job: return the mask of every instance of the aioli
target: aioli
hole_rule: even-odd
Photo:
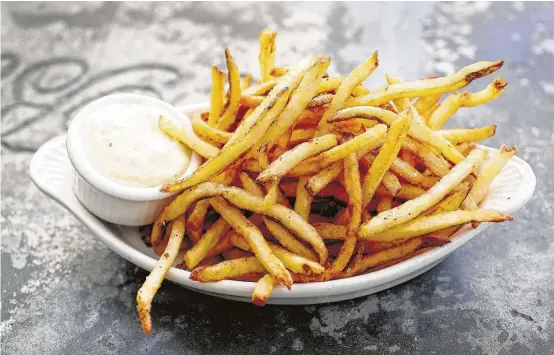
[[[160,108],[145,104],[111,103],[91,113],[82,126],[82,135],[83,149],[86,157],[95,170],[109,179],[122,185],[137,187],[152,187],[176,180],[185,172],[189,164],[191,152],[188,148],[164,134],[158,127],[158,121],[160,114],[165,114]]]

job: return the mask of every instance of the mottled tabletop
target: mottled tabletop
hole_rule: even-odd
[[[1,239],[1,318],[2,352],[6,354],[273,354],[295,353],[402,354],[551,354],[554,347],[554,178],[554,3],[108,3],[1,3],[1,106],[2,124]],[[518,144],[518,155],[529,162],[538,177],[537,189],[528,206],[516,213],[514,222],[494,226],[462,247],[429,272],[406,283],[377,294],[345,302],[311,306],[256,306],[204,296],[166,282],[161,288],[153,307],[154,333],[150,338],[141,333],[135,310],[135,295],[147,273],[115,254],[98,240],[68,212],[40,192],[29,179],[28,168],[32,153],[48,139],[64,133],[74,112],[89,101],[111,92],[132,91],[157,96],[176,105],[206,100],[210,83],[210,64],[223,65],[223,47],[229,46],[243,72],[257,72],[257,34],[266,26],[278,31],[278,64],[286,64],[310,53],[332,56],[332,73],[347,73],[375,49],[379,50],[380,68],[366,83],[372,88],[384,83],[384,72],[409,80],[430,75],[442,75],[477,60],[506,60],[500,73],[510,84],[499,100],[473,109],[461,109],[452,120],[452,126],[500,125],[496,135],[487,145]],[[471,91],[485,87],[490,79],[482,79],[469,86]]]

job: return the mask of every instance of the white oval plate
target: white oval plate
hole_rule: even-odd
[[[103,242],[110,248],[121,256],[140,267],[149,271],[152,270],[158,258],[152,250],[146,246],[141,239],[137,228],[114,225],[98,219],[83,207],[74,195],[72,187],[75,173],[68,158],[65,142],[67,138],[63,135],[53,139],[43,145],[33,156],[30,166],[30,176],[39,189],[69,210]],[[457,232],[451,243],[438,247],[400,263],[378,271],[350,278],[310,284],[294,284],[291,290],[281,287],[275,289],[268,302],[272,304],[313,304],[340,301],[368,295],[394,286],[416,277],[435,266],[456,249],[487,228],[492,223],[481,223],[477,229],[472,229],[468,224]],[[520,158],[514,157],[493,182],[481,207],[495,209],[512,214],[521,208],[530,200],[536,186],[536,178],[530,166]],[[223,298],[249,302],[255,283],[227,280],[214,283],[201,283],[189,279],[190,272],[172,267],[165,278],[190,289]],[[185,112],[198,109],[204,105],[194,105],[183,108]],[[480,147],[494,151],[492,148]],[[517,223],[517,219],[509,223]]]

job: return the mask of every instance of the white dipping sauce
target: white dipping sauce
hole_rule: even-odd
[[[82,141],[85,155],[94,169],[106,177],[120,184],[135,187],[152,187],[176,180],[186,171],[190,161],[190,150],[178,142],[165,135],[158,127],[159,114],[164,114],[163,109],[152,105],[133,103],[134,104],[111,103],[93,112],[86,118],[82,128]]]

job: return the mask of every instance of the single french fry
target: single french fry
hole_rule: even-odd
[[[362,187],[363,193],[363,208],[367,207],[367,206],[372,199],[377,188],[380,184],[386,171],[387,171],[394,160],[397,156],[400,149],[410,127],[411,121],[411,111],[405,111],[400,118],[394,121],[391,126],[384,143],[373,163],[370,167],[367,174],[364,178]]]
[[[296,198],[295,202],[294,207],[295,212],[299,214],[303,218],[307,221],[311,210],[311,206],[313,198],[307,191],[305,186],[308,180],[308,177],[300,177],[298,183],[296,193]]]
[[[412,238],[403,243],[388,249],[375,253],[367,254],[362,258],[358,272],[363,273],[369,269],[393,260],[401,258],[406,256],[411,255],[419,248],[423,245],[423,238]]]
[[[454,129],[444,130],[438,131],[439,134],[448,140],[453,144],[457,144],[471,142],[475,142],[483,140],[491,137],[495,135],[496,129],[496,125],[485,126],[485,127],[465,129]]]
[[[349,221],[347,226],[345,238],[343,243],[336,258],[325,272],[324,279],[330,279],[336,277],[348,264],[354,252],[357,239],[357,231],[361,223],[362,217],[362,206],[363,200],[358,159],[355,153],[350,153],[344,160],[344,185],[347,192],[348,198]]]
[[[173,121],[162,116],[160,116],[158,122],[160,130],[172,138],[186,145],[200,155],[206,158],[211,158],[219,154],[220,150],[216,147],[210,144],[205,142],[199,138],[193,133]]]
[[[463,210],[453,211],[435,215],[421,217],[411,222],[389,229],[386,231],[370,235],[366,239],[377,241],[390,241],[401,240],[423,235],[429,233],[454,226],[461,225],[472,221],[479,222],[501,222],[513,219],[512,217],[496,210],[482,210],[478,209],[469,211]]]
[[[170,235],[166,249],[137,293],[136,302],[137,300],[137,311],[141,323],[142,331],[146,334],[150,335],[152,330],[151,316],[150,315],[152,301],[163,281],[166,274],[172,266],[178,254],[184,236],[185,226],[185,217],[181,215],[173,221]]]
[[[225,55],[228,72],[229,89],[228,94],[228,103],[227,108],[223,114],[219,119],[217,123],[218,128],[222,130],[227,131],[235,122],[239,106],[241,95],[241,84],[240,73],[237,65],[230,53],[229,49],[225,48]]]
[[[210,99],[210,109],[209,114],[208,125],[212,127],[216,127],[219,119],[221,115],[223,109],[225,92],[224,88],[225,84],[225,74],[221,71],[215,66],[212,66],[212,83]]]
[[[192,115],[192,126],[195,133],[200,136],[221,144],[225,144],[229,140],[232,135],[231,133],[220,130],[215,127],[211,126],[203,120],[199,112]]]
[[[252,273],[261,273],[266,271],[264,265],[254,256],[243,258],[228,260],[209,266],[198,267],[193,270],[190,275],[190,279],[193,280],[203,282],[214,282],[246,275]]]
[[[336,146],[337,142],[336,137],[330,133],[313,139],[305,143],[303,143],[288,151],[282,155],[276,160],[270,164],[268,168],[259,174],[256,180],[257,182],[261,183],[278,180],[302,161],[311,156]]]
[[[464,178],[471,173],[474,168],[484,160],[486,156],[486,152],[479,150],[474,150],[466,159],[456,166],[434,186],[424,194],[397,207],[379,214],[361,226],[359,232],[359,237],[368,239],[373,235],[407,222],[415,218],[424,211],[437,203],[447,195],[452,190],[463,181]]]
[[[476,93],[470,93],[468,92],[451,94],[431,115],[427,125],[432,129],[435,130],[441,129],[453,114],[461,107],[470,107],[492,101],[499,96],[507,85],[507,83],[502,77],[498,77],[485,89]]]
[[[352,98],[347,104],[348,107],[357,106],[377,106],[385,103],[391,100],[401,98],[412,98],[416,97],[441,94],[454,91],[464,87],[474,80],[481,77],[492,73],[502,67],[504,61],[500,60],[495,62],[482,61],[472,64],[461,69],[457,72],[443,77],[405,82],[399,84],[389,85],[373,90],[370,94]]]
[[[429,95],[427,96],[419,97],[414,104],[414,107],[417,111],[422,117],[425,117],[434,106],[436,104],[437,104],[440,99],[441,95]]]
[[[377,212],[380,213],[392,209],[392,197],[389,197],[385,196],[380,199],[378,204],[377,207]]]
[[[187,232],[193,243],[195,244],[200,240],[204,226],[204,221],[209,209],[209,200],[203,200],[197,202],[194,206],[191,212],[188,217],[186,224]]]
[[[492,180],[499,174],[508,162],[517,152],[517,146],[509,147],[502,145],[498,151],[491,158],[483,168],[474,183],[470,193],[477,204],[481,203],[485,197]]]
[[[269,274],[267,274],[259,280],[256,285],[252,294],[252,303],[258,306],[264,306],[272,293],[276,282],[273,276]]]
[[[217,244],[224,235],[229,231],[231,227],[224,219],[220,218],[215,223],[210,226],[195,245],[190,250],[185,253],[184,258],[186,265],[189,269],[192,269],[198,265],[202,260],[208,256],[210,252]]]
[[[272,31],[268,29],[261,32],[259,38],[260,52],[258,57],[260,68],[260,72],[262,83],[271,79],[271,72],[275,66],[275,59],[276,45],[275,41],[277,33]]]

